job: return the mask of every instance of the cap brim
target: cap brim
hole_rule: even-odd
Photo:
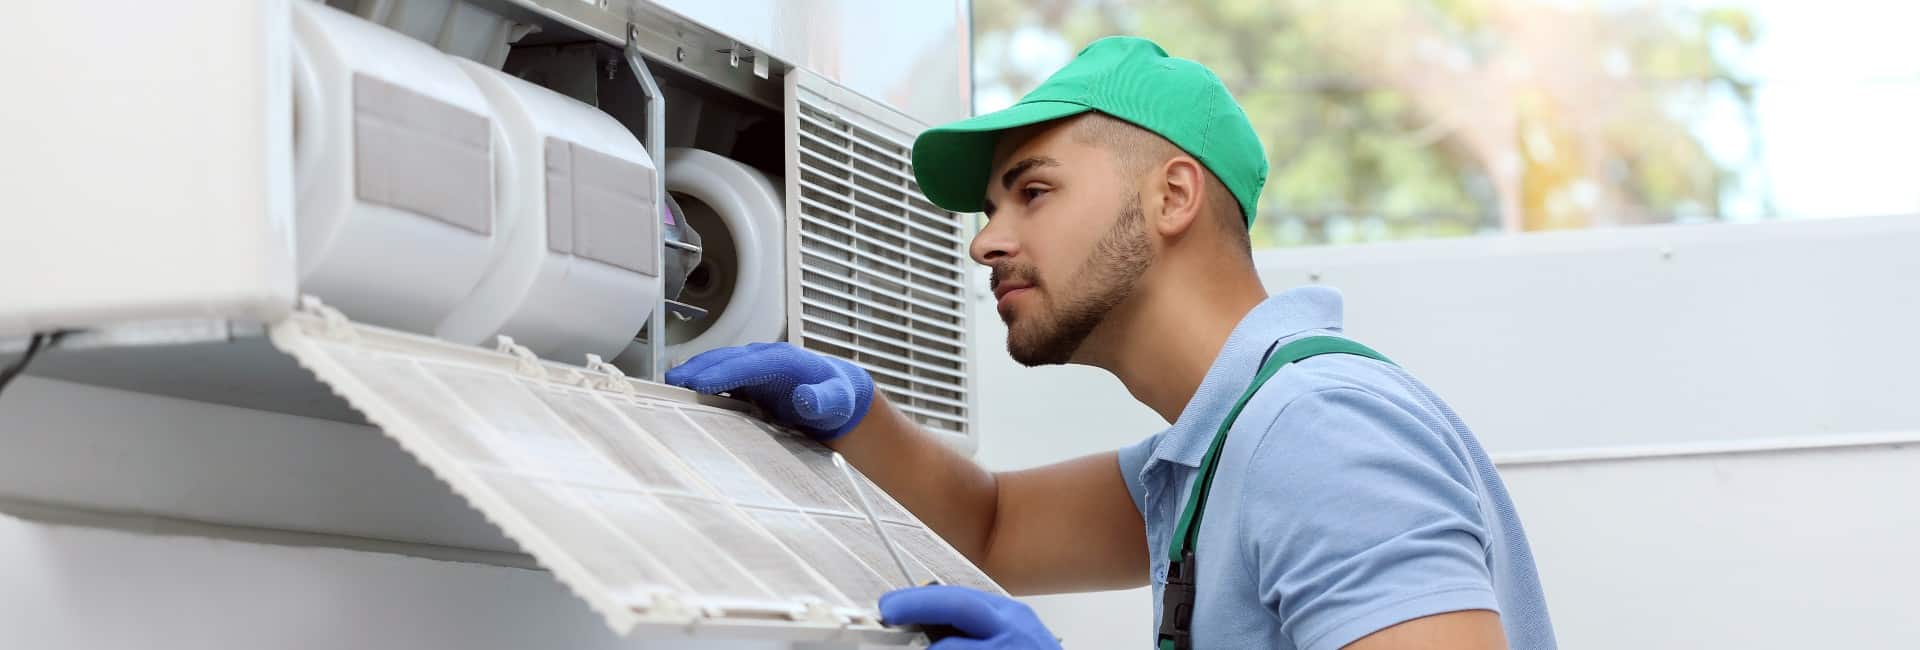
[[[1071,116],[1094,110],[1081,103],[1061,101],[1033,101],[1016,104],[1005,109],[933,128],[924,132],[916,139],[912,153],[915,175],[922,191],[931,202],[944,209],[955,212],[976,212],[983,209],[985,192],[992,172],[992,157],[1000,132]]]

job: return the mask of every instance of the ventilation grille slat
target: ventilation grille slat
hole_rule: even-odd
[[[899,409],[930,430],[966,437],[971,434],[967,234],[961,219],[926,202],[914,180],[910,159],[910,136],[868,126],[859,115],[838,115],[839,106],[801,91],[790,123],[795,132],[797,166],[789,183],[798,217],[791,244],[798,259],[799,313],[793,316],[798,342],[806,348],[852,360],[871,371],[877,385]]]
[[[821,184],[832,181],[810,175],[803,175],[800,180],[801,199],[815,203],[817,207],[838,212],[845,212],[849,207],[844,198],[847,192],[846,188],[836,189],[825,187]],[[885,210],[875,211],[863,205],[853,207],[864,215],[876,215],[893,222],[907,226],[926,238],[922,243],[929,245],[947,244],[964,247],[966,242],[957,236],[930,228],[920,221],[908,221],[901,217]]]
[[[879,263],[896,271],[920,278],[940,286],[934,289],[914,283],[916,289],[937,294],[956,289],[963,290],[963,285],[950,275],[937,273],[915,266],[916,260],[913,256],[896,252],[891,254],[885,253],[889,244],[868,236],[823,223],[816,223],[814,230],[801,232],[803,240],[818,243],[838,252],[823,252],[816,249],[816,253],[851,261],[866,261]],[[842,243],[848,240],[866,245],[857,247]]]

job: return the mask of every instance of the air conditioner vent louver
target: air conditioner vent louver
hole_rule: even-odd
[[[814,76],[798,74],[789,84],[788,128],[792,145],[788,177],[790,281],[797,283],[797,304],[790,311],[790,333],[802,347],[856,361],[871,371],[878,386],[894,404],[930,430],[972,439],[970,337],[965,220],[925,201],[915,180],[909,156],[913,133],[896,115],[842,92]]]

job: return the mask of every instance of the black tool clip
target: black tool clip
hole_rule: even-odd
[[[1180,561],[1170,563],[1167,570],[1166,583],[1163,589],[1161,621],[1158,631],[1159,647],[1165,648],[1168,640],[1175,650],[1186,650],[1191,647],[1192,618],[1197,594],[1193,551],[1190,546],[1183,553]]]

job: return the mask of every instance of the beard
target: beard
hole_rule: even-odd
[[[1117,307],[1127,300],[1152,261],[1151,245],[1144,233],[1144,221],[1137,194],[1128,201],[1115,222],[1096,244],[1085,263],[1057,292],[1050,290],[1042,294],[1041,309],[1015,323],[1002,314],[1009,327],[1007,347],[1011,357],[1023,366],[1055,365],[1068,363],[1097,326]],[[991,276],[993,287],[1008,278],[1017,278],[1039,288],[1037,272],[1032,266],[1009,264],[994,266]]]

